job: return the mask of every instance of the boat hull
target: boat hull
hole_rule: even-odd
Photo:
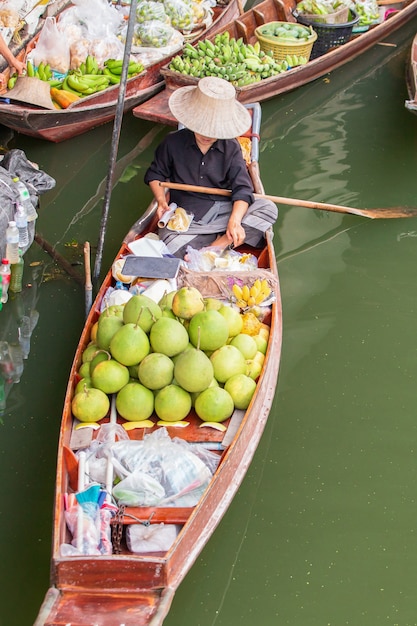
[[[352,37],[349,41],[312,60],[305,64],[278,75],[244,87],[237,88],[237,99],[243,103],[265,101],[303,86],[319,78],[353,60],[403,26],[417,15],[417,0],[413,1],[384,21],[357,36]],[[256,40],[254,32],[255,27],[271,21],[294,21],[292,10],[296,8],[296,3],[290,0],[264,0],[243,14],[224,29],[217,29],[210,34],[209,39],[214,39],[215,34],[227,30],[232,38],[243,37],[245,43],[255,44]],[[133,109],[133,115],[139,118],[175,126],[176,122],[170,111],[168,104],[169,97],[174,90],[183,86],[197,84],[198,79],[170,70],[167,63],[160,69],[166,86],[154,97]]]

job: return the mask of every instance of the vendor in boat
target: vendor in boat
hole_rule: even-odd
[[[3,37],[0,32],[0,55],[4,57],[10,68],[15,70],[19,76],[26,74],[26,64],[16,59],[10,50]],[[0,89],[4,89],[6,87],[7,81],[6,77],[0,72]]]
[[[145,182],[149,185],[158,204],[157,213],[159,221],[169,209],[169,202],[175,204],[194,216],[188,230],[182,233],[174,232],[165,227],[159,229],[159,235],[174,256],[184,257],[188,245],[197,250],[208,245],[223,249],[232,244],[235,248],[245,242],[255,247],[262,245],[265,232],[276,221],[278,212],[275,203],[265,199],[254,199],[253,187],[240,145],[236,138],[248,131],[251,125],[251,117],[247,109],[237,101],[235,88],[226,80],[215,77],[206,77],[199,80],[197,86],[185,86],[174,91],[169,100],[169,107],[175,118],[185,127],[168,134],[156,149],[154,159],[145,175]],[[231,197],[179,190],[170,190],[169,200],[159,183],[164,181],[232,190]]]

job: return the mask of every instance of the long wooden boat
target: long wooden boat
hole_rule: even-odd
[[[405,101],[405,107],[410,111],[417,114],[417,34],[416,34],[411,45],[409,56],[407,63],[407,69],[406,76],[407,88],[409,96],[409,99]]]
[[[101,92],[84,97],[66,109],[58,110],[50,110],[21,103],[0,101],[0,120],[3,125],[10,128],[19,133],[57,143],[76,136],[114,119],[118,102],[119,86],[114,85]],[[163,87],[163,79],[160,73],[161,68],[171,59],[173,55],[169,55],[146,67],[146,72],[131,78],[127,82],[124,103],[124,113],[158,93]],[[226,25],[231,20],[238,16],[244,5],[240,0],[230,0],[229,4],[213,6],[213,22],[205,29],[196,31],[192,41],[197,41],[200,37],[209,35],[211,29]],[[23,59],[26,55],[28,50],[32,49],[38,33],[34,39],[29,42],[25,50],[21,50],[17,57]],[[7,92],[0,94],[1,98],[7,98]]]
[[[91,340],[93,325],[97,322],[106,293],[115,283],[112,272],[108,272],[90,311],[77,348],[70,374],[64,405],[58,451],[51,575],[51,584],[34,626],[56,626],[64,624],[75,626],[160,626],[167,614],[176,590],[216,528],[243,480],[262,435],[274,397],[279,369],[282,333],[282,315],[279,282],[271,231],[267,231],[265,246],[260,250],[243,245],[238,251],[256,256],[258,268],[254,271],[233,271],[233,277],[248,281],[250,276],[267,276],[272,285],[275,296],[262,323],[269,337],[262,367],[251,402],[246,410],[235,410],[224,423],[224,431],[205,427],[192,408],[186,419],[187,427],[158,426],[156,414],[151,415],[152,427],[128,430],[130,444],[159,433],[164,427],[170,438],[177,438],[193,450],[209,449],[216,461],[205,486],[193,505],[120,506],[111,523],[114,530],[113,553],[93,555],[85,554],[67,555],[71,541],[75,541],[65,522],[65,504],[80,487],[81,452],[96,442],[101,430],[116,418],[119,425],[127,422],[111,406],[110,415],[101,419],[98,431],[91,428],[77,430],[71,406],[84,352]],[[162,523],[168,529],[175,523],[178,534],[169,548],[155,552],[129,551],[126,540],[127,527],[143,527],[143,521],[151,530]],[[219,279],[223,284],[228,271],[203,272],[180,268],[177,287],[197,285],[203,297],[213,297],[213,287]],[[154,202],[128,233],[115,259],[131,254],[131,248],[146,235],[154,232],[156,225],[156,208]],[[257,193],[263,192],[257,161],[260,115],[260,104],[249,105],[253,118],[249,170]],[[166,478],[175,478],[171,469]]]
[[[243,103],[267,100],[300,87],[322,76],[351,61],[376,44],[383,41],[392,33],[411,20],[417,13],[417,0],[401,3],[403,8],[389,13],[387,19],[370,27],[367,31],[352,35],[346,43],[330,49],[320,56],[311,59],[304,65],[297,66],[285,72],[249,85],[237,87],[238,99]],[[297,6],[296,0],[263,0],[252,8],[245,12],[225,27],[213,30],[207,38],[212,41],[217,33],[228,31],[231,37],[237,39],[242,38],[245,43],[256,44],[255,28],[272,21],[296,22],[293,13]],[[168,106],[168,100],[172,91],[182,86],[196,83],[198,79],[169,69],[169,63],[160,69],[165,81],[165,88],[152,98],[132,110],[136,117],[170,125],[176,125]]]

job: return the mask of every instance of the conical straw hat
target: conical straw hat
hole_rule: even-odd
[[[223,79],[211,76],[200,79],[196,86],[185,86],[174,91],[169,100],[169,108],[177,120],[189,129],[206,137],[220,139],[228,139],[237,137],[245,133],[251,127],[251,116],[245,107],[237,101],[235,89],[232,84]]]
[[[50,95],[50,86],[48,82],[35,77],[22,76],[17,78],[15,85],[12,89],[5,94],[5,97],[12,99],[11,100],[25,103],[47,109],[55,109],[55,108]]]

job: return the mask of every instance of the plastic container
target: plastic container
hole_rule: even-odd
[[[14,220],[8,222],[8,226],[6,230],[6,257],[10,264],[18,263],[19,259],[19,233],[18,229]]]
[[[11,292],[18,293],[22,291],[23,280],[24,264],[23,254],[20,248],[18,252],[19,254],[19,258],[18,262],[11,265],[11,275],[9,288]]]
[[[25,209],[28,222],[36,220],[38,216],[37,212],[31,201],[29,192],[26,185],[21,181],[18,176],[12,179],[17,188],[19,195],[19,199],[20,203]]]
[[[27,247],[29,243],[28,223],[26,211],[24,207],[20,203],[16,203],[15,214],[15,219],[16,225],[18,229],[19,235],[19,248],[23,249]]]
[[[3,258],[0,268],[0,274],[2,278],[1,287],[2,285],[1,303],[6,303],[8,299],[8,290],[10,282],[11,271],[10,266],[8,259]]]
[[[354,10],[350,9],[350,20],[344,23],[327,24],[314,22],[307,19],[304,15],[294,12],[294,15],[300,24],[313,27],[318,36],[313,46],[310,59],[314,59],[324,54],[333,48],[344,44],[348,42],[352,34],[353,27],[358,24],[360,17]]]

